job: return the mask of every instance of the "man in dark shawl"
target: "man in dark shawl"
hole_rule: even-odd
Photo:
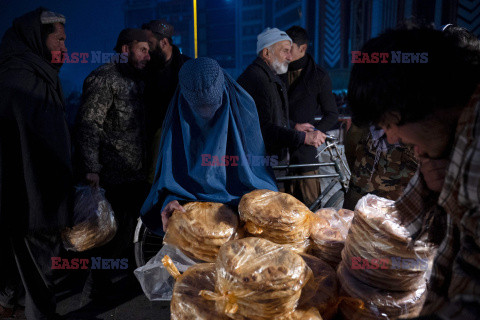
[[[3,311],[8,313],[15,306],[18,290],[14,277],[19,274],[26,292],[25,301],[25,312],[28,319],[54,319],[56,304],[52,289],[51,258],[59,255],[60,245],[58,230],[70,224],[71,215],[70,196],[72,177],[70,138],[64,114],[64,100],[58,74],[62,64],[52,64],[52,52],[66,52],[64,23],[66,18],[41,7],[14,20],[11,28],[7,30],[0,45],[0,230],[2,250],[2,279],[0,279],[0,302]],[[16,261],[17,272],[14,263]]]
[[[215,60],[207,58],[199,58],[185,63],[179,73],[179,85],[167,112],[160,141],[159,152],[154,183],[141,211],[143,223],[155,233],[161,234],[173,209],[181,207],[178,201],[206,201],[224,203],[235,207],[243,195],[256,189],[267,189],[277,191],[274,175],[269,165],[273,165],[266,155],[257,112],[254,101],[218,64]],[[263,161],[251,161],[260,157]]]
[[[147,79],[144,94],[146,113],[148,160],[151,165],[149,169],[149,183],[153,179],[155,167],[155,163],[158,153],[158,144],[161,133],[161,127],[171,100],[174,94],[178,84],[178,74],[181,66],[191,58],[181,53],[179,48],[173,44],[174,27],[165,21],[159,20],[153,20],[142,25],[142,29],[146,31],[149,38],[150,55],[151,59],[147,65]]]

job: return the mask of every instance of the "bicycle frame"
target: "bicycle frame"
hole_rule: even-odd
[[[338,143],[337,139],[328,135],[325,143],[327,145],[317,154],[316,159],[320,156],[323,151],[328,150],[332,162],[325,163],[305,164],[301,164],[273,166],[272,170],[280,170],[294,168],[314,167],[333,166],[335,169],[336,173],[332,174],[321,174],[301,176],[297,175],[291,176],[278,177],[276,181],[285,181],[317,178],[321,179],[328,178],[334,178],[320,194],[318,198],[314,202],[309,209],[314,210],[320,204],[323,199],[338,182],[345,193],[348,188],[349,180],[341,168],[342,165],[349,177],[351,174],[350,170],[341,157],[338,148]],[[332,149],[336,150],[334,155]]]

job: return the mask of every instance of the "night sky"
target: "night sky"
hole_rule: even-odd
[[[65,15],[67,20],[66,23],[66,32],[67,38],[66,45],[70,54],[74,52],[83,52],[100,51],[108,53],[114,52],[113,48],[119,33],[124,27],[123,0],[83,0],[79,1],[67,0],[56,1],[50,0],[0,0],[0,34],[2,37],[6,30],[12,25],[13,19],[35,9],[40,6],[42,6]],[[83,81],[93,69],[99,67],[103,63],[88,63],[84,64],[80,63],[75,64],[71,63],[66,63],[62,68],[60,74],[64,90],[67,94],[73,90],[81,91]]]

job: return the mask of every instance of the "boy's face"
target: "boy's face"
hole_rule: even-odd
[[[401,143],[407,145],[413,145],[416,156],[424,158],[435,159],[443,159],[448,157],[450,153],[455,132],[455,126],[450,125],[441,120],[436,117],[430,117],[429,119],[418,122],[407,123],[402,125],[396,125],[399,121],[399,115],[386,116],[384,120],[379,124],[386,133],[388,142],[392,144],[397,143]]]

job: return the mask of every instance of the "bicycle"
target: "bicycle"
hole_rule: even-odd
[[[320,179],[333,178],[309,208],[311,211],[315,211],[323,207],[330,208],[341,209],[341,205],[347,190],[351,173],[347,165],[342,157],[338,147],[339,142],[337,138],[327,135],[324,148],[317,154],[316,159],[326,150],[329,152],[331,162],[323,163],[301,164],[291,164],[271,167],[275,170],[279,170],[310,167],[324,167],[333,166],[335,169],[335,173],[331,174],[321,174],[301,176],[296,175],[290,176],[278,177],[276,181],[286,181],[302,179]],[[335,192],[328,200],[324,201],[324,205],[322,205],[322,201],[337,184],[340,184],[340,189]]]
[[[333,194],[325,203],[324,207],[333,207],[339,210],[348,186],[350,171],[348,167],[343,159],[338,149],[338,141],[335,137],[327,136],[324,149],[317,154],[318,158],[324,151],[328,150],[332,162],[324,163],[289,165],[275,166],[271,168],[278,170],[303,167],[311,167],[334,166],[336,174],[324,174],[305,176],[288,176],[276,178],[278,181],[313,178],[333,178],[328,185],[310,207],[310,211],[315,211],[322,207],[322,201],[335,186],[340,183],[340,189]],[[156,255],[163,245],[163,237],[152,233],[142,222],[139,218],[135,231],[134,240],[135,259],[138,267],[145,265],[146,262]],[[348,177],[341,168],[342,165]]]

